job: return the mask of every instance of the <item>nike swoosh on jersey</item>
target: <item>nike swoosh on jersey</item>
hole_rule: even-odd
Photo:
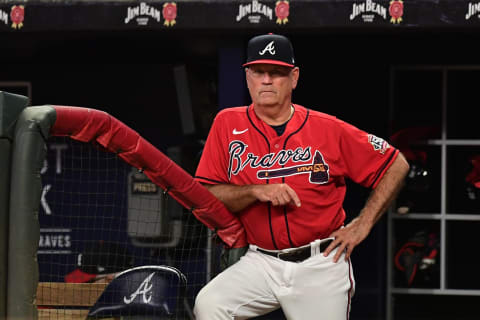
[[[247,130],[248,132],[248,128],[241,131],[237,131],[236,128],[234,128],[232,133],[235,135],[237,135],[245,133]]]

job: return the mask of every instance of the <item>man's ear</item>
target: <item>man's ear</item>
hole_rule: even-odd
[[[300,73],[299,67],[294,67],[294,69],[292,71],[292,89],[295,89],[297,85]]]

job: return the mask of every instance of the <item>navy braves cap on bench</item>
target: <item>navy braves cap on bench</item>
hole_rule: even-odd
[[[120,317],[128,319],[179,319],[185,297],[187,282],[185,275],[179,270],[173,267],[164,265],[156,266],[141,266],[129,269],[117,275],[118,276],[109,283],[94,305],[90,309],[88,315],[88,319],[107,318]]]
[[[255,64],[272,64],[293,67],[295,66],[294,54],[292,45],[289,39],[284,36],[269,33],[271,34],[255,36],[248,42],[247,55],[247,60],[243,67]]]

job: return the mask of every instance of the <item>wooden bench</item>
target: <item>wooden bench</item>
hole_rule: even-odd
[[[38,310],[38,320],[85,320],[88,314],[88,310],[95,303],[106,287],[108,283],[71,283],[49,282],[42,282],[38,284],[36,303]],[[112,320],[118,318],[109,318]]]

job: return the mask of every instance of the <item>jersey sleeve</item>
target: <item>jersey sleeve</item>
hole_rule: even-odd
[[[340,144],[340,152],[344,169],[346,175],[355,182],[365,187],[371,188],[375,188],[381,178],[394,161],[400,151],[383,139],[359,129],[345,122],[341,121]]]
[[[196,171],[195,178],[199,182],[207,184],[217,184],[228,183],[228,178],[226,164],[228,163],[226,157],[226,149],[225,142],[226,137],[224,134],[222,140],[222,132],[224,131],[220,119],[222,114],[220,114],[215,118],[210,130]]]

